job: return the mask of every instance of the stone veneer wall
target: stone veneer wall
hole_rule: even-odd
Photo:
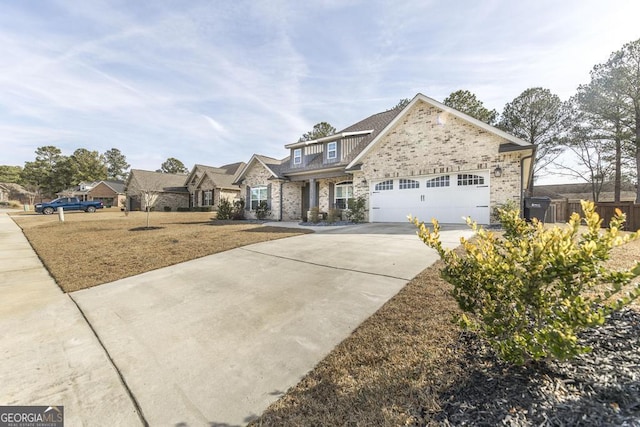
[[[356,194],[369,197],[369,187],[373,182],[389,178],[436,175],[446,173],[484,171],[490,171],[490,201],[491,211],[496,206],[511,200],[518,202],[522,196],[520,162],[529,152],[498,153],[499,146],[504,140],[498,136],[442,111],[423,102],[418,102],[377,144],[364,158],[361,173],[368,183],[366,187],[358,183],[358,173],[355,174]],[[499,165],[502,169],[502,177],[494,177],[492,171]]]

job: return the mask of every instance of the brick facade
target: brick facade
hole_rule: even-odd
[[[280,182],[272,180],[273,176],[263,165],[258,162],[255,162],[253,167],[249,170],[245,176],[245,179],[241,188],[241,197],[245,198],[246,217],[250,219],[256,219],[255,211],[250,209],[250,196],[249,189],[252,187],[267,186],[270,192],[271,205],[270,208],[271,212],[268,219],[279,220],[280,206]]]
[[[464,172],[493,171],[498,165],[502,170],[502,176],[494,177],[490,172],[490,206],[494,207],[511,200],[519,202],[522,193],[520,161],[525,152],[499,153],[499,146],[506,141],[496,135],[440,110],[423,102],[418,102],[390,131],[386,133],[371,151],[363,158],[361,171],[354,175],[354,183],[358,183],[354,189],[356,196],[364,196],[368,200],[370,192],[369,186],[362,183],[361,177],[370,182],[389,178],[437,175],[449,172]]]
[[[348,160],[340,165],[344,174],[333,164],[328,164],[321,153],[326,139],[310,143],[309,164],[301,168],[291,168],[289,159],[278,160],[257,156],[267,163],[253,161],[242,173],[242,195],[250,207],[248,188],[269,185],[271,205],[271,220],[301,220],[307,213],[303,211],[303,188],[312,180],[318,183],[317,203],[321,212],[327,212],[333,206],[331,185],[346,181],[353,182],[354,197],[363,196],[367,201],[367,215],[365,219],[369,220],[369,202],[372,186],[377,182],[387,179],[408,178],[412,179],[436,177],[445,174],[479,174],[489,181],[489,206],[491,215],[495,207],[510,201],[520,202],[523,195],[523,159],[532,157],[533,149],[527,143],[461,114],[444,111],[449,108],[418,94],[404,111],[391,110],[374,115],[348,128],[344,134],[335,134],[336,139],[372,134],[370,139],[358,145],[359,139],[351,145],[339,145],[352,149],[354,153],[342,153]],[[347,164],[365,149],[369,150],[353,164]],[[299,142],[287,145],[292,150],[302,146]],[[500,168],[501,176],[494,176],[495,169]],[[248,217],[255,217],[249,209]]]

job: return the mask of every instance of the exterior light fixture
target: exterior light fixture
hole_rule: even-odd
[[[502,174],[502,168],[499,166],[498,166],[494,169],[493,173],[495,177],[500,177]]]

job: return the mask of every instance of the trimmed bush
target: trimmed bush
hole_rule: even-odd
[[[187,212],[191,211],[191,208],[187,207],[179,207],[175,210],[177,210],[177,212]]]
[[[171,212],[172,209],[171,206],[164,206],[164,211],[167,212]]]
[[[476,331],[487,340],[501,358],[519,365],[543,359],[566,359],[588,352],[590,348],[579,345],[577,335],[581,330],[603,324],[606,316],[619,309],[640,296],[640,284],[630,285],[632,279],[640,274],[640,261],[634,268],[624,271],[614,271],[603,265],[609,258],[611,249],[638,238],[639,232],[624,234],[620,232],[624,222],[624,214],[618,210],[605,231],[601,230],[602,220],[596,212],[593,203],[582,201],[583,218],[575,212],[566,227],[547,228],[536,219],[529,223],[521,218],[517,209],[497,209],[498,216],[504,230],[503,237],[484,229],[468,218],[467,222],[477,236],[471,240],[462,239],[464,254],[459,256],[455,251],[443,248],[439,234],[439,223],[433,219],[433,231],[416,219],[411,219],[419,229],[419,236],[425,244],[437,250],[445,265],[441,276],[454,287],[452,293],[464,313],[458,319],[462,327]]]
[[[335,223],[336,221],[340,220],[342,211],[339,209],[329,209],[328,213],[327,214],[327,222],[331,224]]]
[[[234,211],[232,203],[227,199],[221,198],[219,204],[218,208],[217,219],[222,220],[228,220],[232,219],[233,211]]]
[[[348,203],[349,207],[349,212],[348,216],[350,221],[354,223],[359,223],[363,222],[365,218],[366,202],[365,198],[361,196],[354,199],[350,199]]]
[[[259,220],[263,220],[267,218],[270,214],[271,212],[266,201],[262,200],[257,207],[256,212],[256,216]]]
[[[240,198],[242,199],[235,200],[233,204],[233,212],[232,219],[237,220],[244,220],[245,218],[245,203],[244,199]]]
[[[309,222],[316,224],[320,222],[320,218],[319,207],[312,207],[309,212],[309,219],[308,217]]]

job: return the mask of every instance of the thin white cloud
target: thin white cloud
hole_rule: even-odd
[[[452,90],[470,89],[489,107],[499,109],[529,86],[545,86],[565,98],[587,79],[590,68],[624,43],[640,37],[634,22],[640,11],[635,2],[619,0],[606,7],[595,1],[540,2],[467,2],[417,1],[397,2],[355,0],[351,1],[293,2],[283,0],[219,2],[195,1],[178,4],[169,1],[120,3],[100,0],[62,0],[37,7],[29,2],[10,3],[0,18],[0,69],[0,132],[1,164],[20,164],[31,159],[37,146],[55,144],[68,154],[80,147],[103,151],[117,146],[134,167],[156,169],[166,157],[177,157],[189,166],[195,162],[216,165],[249,159],[254,152],[280,157],[286,155],[283,145],[294,141],[319,121],[328,121],[338,129],[396,104],[400,98],[412,98],[418,91],[442,101]]]

